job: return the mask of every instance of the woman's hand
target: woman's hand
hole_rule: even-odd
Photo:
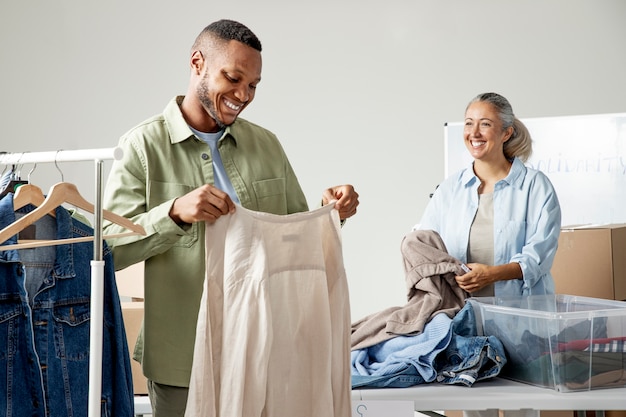
[[[507,264],[492,266],[476,263],[470,263],[466,265],[472,270],[461,276],[456,276],[456,281],[460,288],[470,293],[475,292],[489,285],[498,281],[517,279],[523,279],[523,275],[519,263],[515,262]]]

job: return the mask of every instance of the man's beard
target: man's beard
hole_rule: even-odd
[[[214,119],[219,129],[222,130],[226,128],[227,126],[223,121],[219,119],[214,101],[210,98],[206,78],[204,78],[200,84],[197,89],[197,93],[200,101],[205,109],[208,113],[210,117]]]

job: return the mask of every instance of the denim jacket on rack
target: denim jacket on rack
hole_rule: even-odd
[[[86,416],[88,409],[90,339],[91,261],[93,257],[93,242],[82,242],[37,248],[0,251],[0,415],[8,417],[28,417]],[[129,417],[135,415],[130,360],[110,248],[103,244],[104,274],[104,309],[102,357],[103,361],[101,394],[102,416]],[[71,217],[66,209],[59,207],[55,211],[55,219],[47,215],[36,222],[37,237],[47,235],[57,239],[92,236],[93,229]],[[13,208],[13,194],[9,194],[0,200],[0,230],[17,220]],[[16,211],[25,214],[35,209],[31,204]],[[8,245],[17,243],[17,235],[2,244]]]

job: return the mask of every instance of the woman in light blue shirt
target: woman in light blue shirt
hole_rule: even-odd
[[[459,286],[474,296],[504,296],[554,293],[554,283],[550,271],[557,248],[561,224],[561,212],[558,198],[550,181],[544,173],[527,167],[523,164],[532,154],[532,142],[529,132],[522,122],[515,117],[511,106],[507,99],[495,93],[483,93],[471,100],[466,109],[463,140],[474,161],[470,166],[450,176],[442,182],[433,195],[417,228],[435,230],[441,235],[450,254],[467,264],[471,271],[456,278]]]

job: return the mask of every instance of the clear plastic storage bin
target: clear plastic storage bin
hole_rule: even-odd
[[[626,386],[626,302],[558,294],[523,297],[475,297],[468,299],[476,313],[479,334],[492,335],[498,338],[504,346],[508,361],[502,370],[500,376],[521,382],[565,392]]]

